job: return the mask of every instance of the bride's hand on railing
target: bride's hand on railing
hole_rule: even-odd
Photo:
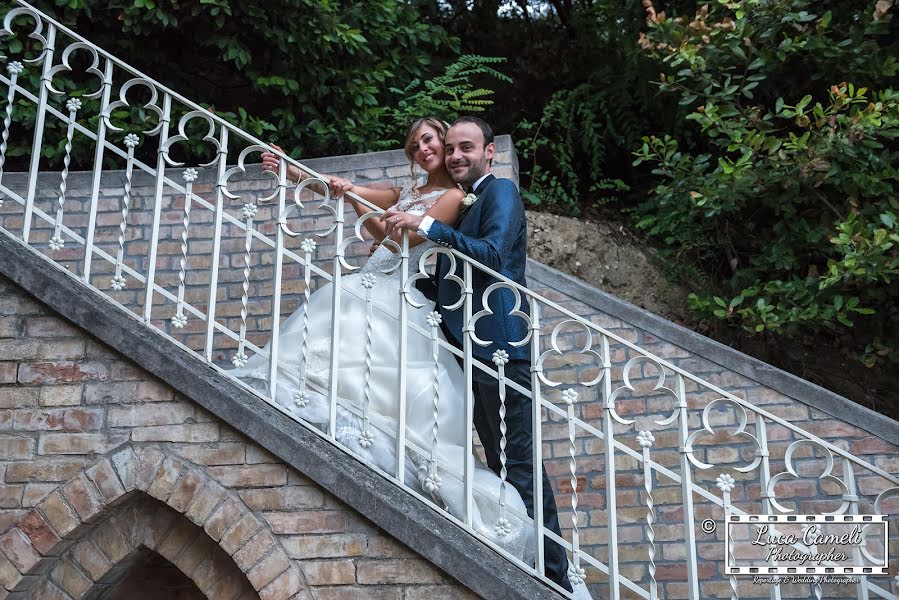
[[[280,164],[282,159],[278,155],[266,151],[261,153],[262,161],[262,167],[263,171],[270,171],[277,175],[280,173]],[[288,165],[287,170],[287,179],[292,183],[299,183],[303,177],[301,172],[296,166]],[[271,143],[272,147],[286,156],[286,152],[278,145]]]
[[[342,196],[346,192],[352,192],[355,186],[350,180],[339,177],[331,177],[329,183],[330,191],[333,197],[338,198]]]

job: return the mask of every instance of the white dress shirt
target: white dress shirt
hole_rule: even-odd
[[[422,237],[427,238],[428,232],[435,219],[429,215],[425,215],[417,229],[416,233]],[[487,172],[473,184],[471,189],[473,190],[477,189],[481,182],[488,177],[491,173]]]

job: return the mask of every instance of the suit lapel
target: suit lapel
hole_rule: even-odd
[[[493,174],[489,174],[485,179],[481,181],[479,185],[472,191],[479,198],[471,205],[465,207],[460,215],[458,229],[466,219],[473,206],[479,201],[481,195],[496,178]]]

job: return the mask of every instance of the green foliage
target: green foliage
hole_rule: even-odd
[[[408,124],[418,118],[434,115],[450,122],[463,114],[480,113],[493,104],[493,90],[482,87],[476,87],[472,80],[476,78],[489,78],[510,84],[512,79],[489,65],[496,65],[505,61],[503,57],[488,57],[473,55],[463,55],[446,67],[444,73],[424,80],[416,78],[403,88],[390,88],[397,100],[394,106],[387,108],[384,121],[388,131],[402,132]],[[381,141],[383,146],[392,147],[403,142],[398,137]]]
[[[396,104],[395,88],[404,89],[412,80],[427,78],[432,53],[453,55],[458,44],[442,27],[423,22],[414,6],[400,0],[374,0],[363,3],[341,3],[306,0],[273,0],[262,3],[243,0],[206,0],[182,3],[175,0],[57,0],[56,6],[37,5],[100,46],[173,89],[215,111],[220,116],[257,135],[276,141],[297,157],[358,152],[378,147],[386,137],[396,137],[394,118],[385,107]],[[20,50],[0,39],[0,50],[15,60]],[[68,95],[77,95],[87,90],[82,84],[63,84]],[[46,138],[54,141],[62,136],[50,123]],[[25,118],[29,107],[23,106],[17,118]],[[26,75],[32,79],[39,76],[32,67]],[[16,148],[15,153],[27,152],[28,148]],[[86,105],[81,113],[92,114]],[[54,149],[47,153],[59,157]]]
[[[660,90],[678,95],[689,122],[695,123],[699,137],[688,146],[672,135],[645,136],[633,164],[649,164],[657,180],[649,198],[637,208],[638,226],[701,267],[717,283],[721,293],[692,294],[691,305],[700,315],[739,325],[747,331],[792,334],[825,329],[852,336],[860,359],[869,366],[882,359],[899,360],[899,320],[897,311],[899,264],[899,146],[899,93],[887,86],[898,70],[896,34],[885,5],[872,2],[808,2],[804,0],[723,0],[702,5],[693,18],[666,18],[649,6],[649,30],[640,43],[663,67]],[[862,86],[839,82],[849,72]]]

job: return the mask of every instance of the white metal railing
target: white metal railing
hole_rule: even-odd
[[[451,249],[430,248],[424,258],[442,254],[453,259],[465,320],[473,334],[473,272],[487,273],[497,281],[488,294],[504,287],[531,308],[528,315],[531,373],[530,390],[473,360],[473,335],[469,334],[460,350],[444,342],[431,322],[430,331],[410,322],[412,285],[426,273],[426,259],[410,267],[408,239],[397,247],[402,292],[397,302],[397,424],[379,426],[396,444],[393,469],[373,467],[429,504],[434,501],[405,476],[409,454],[434,463],[434,450],[418,446],[406,436],[407,364],[410,334],[430,340],[435,366],[440,352],[453,352],[465,367],[467,423],[461,479],[464,491],[463,511],[448,516],[529,572],[562,592],[542,574],[546,538],[561,544],[569,554],[571,580],[585,581],[603,597],[706,598],[705,583],[727,584],[729,597],[758,596],[759,588],[724,575],[724,540],[698,529],[700,516],[722,522],[725,514],[779,514],[793,510],[834,514],[895,513],[899,482],[886,455],[885,468],[857,457],[835,436],[817,435],[744,398],[636,345],[625,334],[578,315],[562,300],[553,302]],[[378,351],[369,331],[374,307],[369,294],[348,291],[342,283],[352,266],[352,243],[362,241],[361,224],[381,211],[347,222],[344,198],[330,198],[324,177],[284,155],[279,175],[264,188],[247,175],[247,160],[270,147],[100,49],[23,1],[5,14],[1,35],[37,45],[31,58],[10,56],[0,80],[7,90],[0,154],[0,209],[0,219],[21,218],[21,229],[10,233],[76,271],[82,279],[210,362],[243,365],[253,354],[267,353],[269,386],[265,399],[296,419],[297,409],[278,401],[279,333],[287,303],[307,307],[315,281],[332,283],[329,381],[324,386],[307,381],[305,370],[293,374],[301,383],[296,405],[305,403],[307,390],[327,396],[328,414],[322,435],[336,444],[339,409],[355,413],[369,426],[367,387],[362,407],[345,402],[338,393],[341,294],[352,293],[367,305],[369,330],[363,336],[367,361]],[[535,516],[515,515],[535,529],[533,559],[511,554],[497,539],[474,529],[475,445],[472,430],[474,368],[497,378],[501,389],[515,389],[533,399],[535,481],[544,462],[556,466],[563,537],[544,528],[540,484],[534,486]],[[48,200],[38,189],[44,135],[53,121],[65,128],[65,158],[56,193]],[[16,174],[4,173],[9,138],[28,128],[15,122],[22,105],[35,107],[29,168],[22,187],[7,183]],[[76,135],[94,149],[89,189],[82,193],[77,222],[71,216],[73,197],[68,168]],[[216,157],[174,175],[172,149],[190,139],[197,123]],[[79,98],[65,98],[54,83],[69,72],[74,54],[86,57],[97,87]],[[851,596],[899,599],[899,582],[863,574]],[[142,107],[156,117],[157,125],[142,131],[142,123],[116,124],[116,111],[129,109],[139,88],[148,99]],[[104,161],[124,166],[124,179],[114,194],[104,179]],[[254,307],[255,289],[271,285],[269,310]],[[134,188],[136,173],[152,182],[137,209]],[[286,165],[293,164],[310,177],[295,185],[285,179]],[[830,595],[825,585],[800,585],[799,597]],[[796,592],[797,586],[772,585],[763,593],[775,599]],[[22,73],[40,68],[39,89],[27,89]],[[153,143],[155,165],[140,160],[135,153]],[[237,286],[239,313],[221,299]],[[434,434],[440,411],[439,388],[434,383]],[[787,487],[788,480],[812,481],[813,488]],[[310,342],[304,335],[300,351],[305,366]],[[95,109],[96,127],[88,127],[87,109]],[[167,243],[177,245],[174,255],[159,252]],[[308,331],[310,315],[303,308],[303,332]],[[210,174],[212,185],[202,185],[201,172]],[[440,464],[444,473],[453,473],[454,465]],[[661,566],[670,574],[657,580]],[[272,259],[262,266],[260,252]],[[139,241],[147,247],[132,253]]]

